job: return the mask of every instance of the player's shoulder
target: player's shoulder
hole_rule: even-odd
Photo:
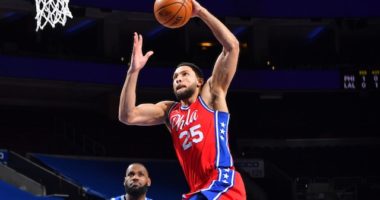
[[[162,101],[156,104],[159,106],[165,111],[166,111],[170,110],[172,106],[176,103],[175,101],[165,100],[166,101]]]
[[[157,103],[157,104],[162,106],[166,106],[170,107],[171,105],[175,103],[175,101],[169,100],[164,100]]]

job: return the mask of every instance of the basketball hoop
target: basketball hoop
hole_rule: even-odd
[[[36,6],[36,16],[35,18],[37,22],[36,33],[39,29],[43,30],[47,23],[51,23],[49,24],[54,28],[57,23],[61,23],[64,26],[68,17],[73,18],[68,6],[69,2],[69,0],[35,0]]]

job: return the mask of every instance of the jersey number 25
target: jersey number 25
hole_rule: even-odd
[[[179,138],[180,139],[185,138],[182,144],[183,150],[185,150],[189,149],[192,145],[194,143],[198,143],[202,141],[204,136],[203,137],[203,133],[199,130],[197,130],[201,128],[201,126],[202,125],[198,124],[193,126],[189,129],[189,131],[186,130],[180,133]]]

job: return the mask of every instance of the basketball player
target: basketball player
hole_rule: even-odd
[[[140,71],[145,65],[149,57],[153,55],[153,51],[149,51],[144,55],[142,51],[143,39],[140,34],[135,33],[131,62],[120,97],[119,114],[119,120],[128,125],[139,125],[144,126],[166,124],[171,134],[177,157],[182,168],[191,192],[183,195],[184,200],[216,199],[223,200],[246,200],[244,184],[240,175],[235,169],[229,147],[228,136],[229,114],[226,99],[227,92],[237,67],[239,52],[239,43],[235,36],[229,31],[227,27],[198,2],[193,0],[193,10],[192,17],[198,17],[206,24],[223,47],[222,51],[216,60],[211,77],[205,80],[200,69],[192,63],[182,63],[178,65],[173,75],[173,90],[179,102],[169,101],[163,101],[153,104],[146,103],[136,106],[136,89],[137,79]]]
[[[126,171],[126,176],[125,176],[123,185],[124,185],[126,192],[126,194],[113,198],[110,199],[112,200],[152,200],[148,198],[147,199],[146,195],[148,188],[151,184],[151,180],[150,180],[148,172],[144,165],[140,163],[133,163],[128,166],[128,167]]]

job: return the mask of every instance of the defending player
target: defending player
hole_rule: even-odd
[[[110,199],[111,200],[153,200],[151,199],[146,197],[147,195],[148,188],[150,187],[151,183],[151,179],[150,179],[148,171],[144,165],[140,163],[131,163],[127,168],[123,184],[125,188],[126,192],[127,193]]]

